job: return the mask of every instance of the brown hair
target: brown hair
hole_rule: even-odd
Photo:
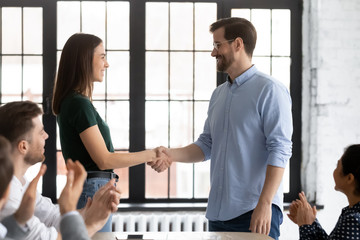
[[[35,103],[28,101],[21,102],[11,102],[4,105],[0,107],[0,134],[7,138],[9,140],[13,147],[16,147],[17,145],[24,137],[34,126],[32,120],[36,117],[42,114],[41,108]]]
[[[64,45],[61,56],[57,76],[55,80],[52,106],[54,115],[59,114],[62,101],[68,94],[74,91],[92,99],[93,83],[92,79],[93,75],[93,67],[92,67],[94,52],[95,48],[103,41],[100,38],[94,35],[81,33],[78,33],[71,36]]]
[[[13,163],[10,156],[11,147],[9,142],[5,137],[1,136],[0,137],[0,187],[0,198],[4,198],[3,197],[11,181],[13,174]]]
[[[248,56],[252,57],[256,44],[257,37],[257,33],[255,28],[251,22],[243,18],[232,17],[228,18],[220,19],[212,24],[210,26],[210,32],[212,33],[219,28],[224,27],[224,39],[229,40],[235,39],[239,37],[242,39],[245,46],[245,50]]]

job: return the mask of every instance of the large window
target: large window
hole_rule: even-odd
[[[301,81],[301,7],[298,1],[235,0],[163,1],[128,0],[106,1],[49,1],[35,0],[27,5],[9,0],[5,0],[0,3],[1,11],[0,82],[1,104],[15,100],[31,100],[43,105],[45,130],[51,135],[46,144],[46,152],[48,171],[44,178],[44,193],[55,201],[65,183],[65,167],[57,134],[55,117],[51,113],[51,95],[56,68],[63,47],[67,39],[74,33],[81,32],[95,34],[103,40],[110,66],[107,71],[104,82],[95,85],[93,102],[100,114],[109,124],[115,150],[120,152],[137,151],[154,148],[160,145],[168,147],[178,147],[190,144],[197,139],[202,130],[206,115],[208,103],[213,90],[224,81],[224,74],[216,73],[215,60],[211,57],[212,45],[212,36],[208,30],[211,23],[222,17],[241,16],[252,21],[258,32],[258,40],[254,55],[253,61],[261,71],[274,76],[285,84],[290,90],[293,101],[294,135],[293,156],[287,169],[285,179],[285,200],[293,200],[300,188],[300,183]],[[114,170],[119,174],[122,191],[123,202],[206,202],[209,190],[209,161],[203,163],[193,164],[174,163],[169,170],[159,174],[144,164],[134,167]]]

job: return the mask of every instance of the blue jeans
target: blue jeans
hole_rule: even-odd
[[[252,210],[233,219],[226,221],[210,221],[209,219],[209,231],[224,232],[224,231],[231,232],[250,232],[249,228],[250,226],[251,217],[253,212],[253,210]],[[283,220],[283,216],[282,212],[278,206],[273,204],[272,205],[272,212],[271,227],[270,231],[269,236],[275,239],[275,240],[279,240],[278,239],[280,235],[280,224],[281,226]]]
[[[78,209],[85,207],[88,197],[92,198],[96,191],[106,184],[110,179],[106,178],[91,178],[85,180],[83,188],[83,191],[79,199],[77,206]],[[103,227],[99,232],[112,232],[112,215],[110,215],[109,218]]]

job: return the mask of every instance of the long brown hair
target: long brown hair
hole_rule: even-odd
[[[52,105],[54,115],[59,114],[62,101],[68,94],[74,91],[92,99],[93,83],[92,79],[93,75],[93,69],[92,65],[93,61],[94,51],[97,46],[102,43],[102,40],[98,37],[94,35],[81,33],[76,33],[69,38],[65,44],[61,55],[58,72],[55,80]]]

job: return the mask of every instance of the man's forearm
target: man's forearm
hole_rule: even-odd
[[[277,191],[282,180],[284,172],[285,169],[283,168],[270,165],[268,165],[267,168],[266,172],[266,176],[262,192],[259,199],[259,203],[270,204],[272,203],[273,198]]]
[[[205,157],[200,147],[195,144],[191,144],[187,146],[180,148],[173,148],[169,149],[172,161],[179,162],[188,163],[192,163],[199,162],[203,161]]]

